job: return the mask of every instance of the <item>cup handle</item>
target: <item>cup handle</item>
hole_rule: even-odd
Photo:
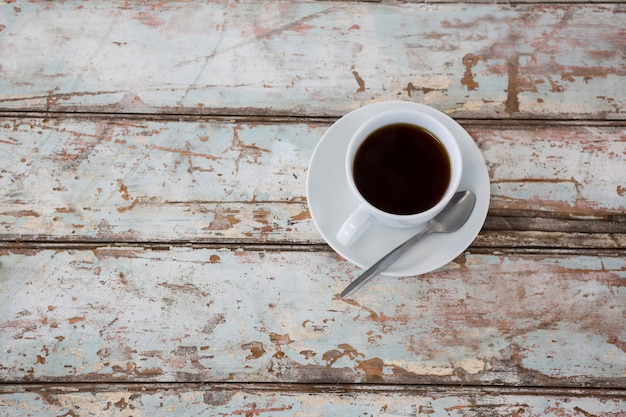
[[[359,206],[348,218],[344,223],[337,233],[336,237],[339,242],[340,243],[345,246],[349,246],[353,244],[368,228],[372,224],[373,220],[372,216],[367,212],[363,206]]]

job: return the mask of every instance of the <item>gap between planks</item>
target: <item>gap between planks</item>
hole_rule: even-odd
[[[0,240],[0,250],[16,252],[25,251],[36,251],[55,250],[59,251],[86,250],[96,250],[110,248],[126,248],[153,251],[169,251],[177,248],[202,249],[220,249],[241,250],[251,252],[334,252],[332,248],[326,244],[257,243],[230,241],[214,243],[210,242],[205,243],[199,242],[178,241],[156,242],[134,241],[74,241],[60,240],[40,241],[30,240],[18,241]],[[500,247],[482,246],[473,243],[463,253],[482,255],[523,255],[600,256],[615,257],[626,256],[626,247],[612,248],[583,248],[577,247],[569,248],[537,246],[526,245],[522,246]]]
[[[92,392],[118,392],[122,390],[130,391],[153,392],[168,390],[254,391],[260,392],[307,393],[350,393],[383,394],[388,393],[410,395],[444,395],[448,396],[461,395],[491,395],[554,396],[608,398],[626,398],[626,388],[562,387],[530,386],[466,385],[389,384],[353,383],[319,384],[320,383],[240,382],[233,383],[221,382],[136,382],[127,383],[113,382],[76,383],[66,382],[62,383],[48,382],[5,382],[0,384],[0,395],[18,392],[36,392],[45,391],[49,393]]]
[[[87,111],[81,109],[80,111],[48,111],[18,110],[0,110],[0,119],[7,118],[13,118],[65,119],[109,121],[129,120],[152,121],[203,122],[216,121],[220,122],[259,123],[271,124],[288,123],[312,123],[331,124],[347,113],[335,115],[317,115],[286,114],[265,112],[261,109],[206,109],[201,113],[196,112],[192,113],[181,111],[182,109],[157,109],[152,113],[126,112],[109,112]],[[570,118],[562,115],[558,117],[544,116],[539,115],[535,118],[519,117],[496,118],[452,117],[460,124],[467,127],[493,127],[510,129],[517,127],[525,129],[544,127],[626,127],[626,119],[592,119],[581,117],[577,115]]]

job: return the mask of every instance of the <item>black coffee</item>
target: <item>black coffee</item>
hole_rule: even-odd
[[[358,148],[353,164],[353,173],[356,186],[365,199],[374,206],[388,213],[406,215],[418,213],[432,208],[443,197],[451,178],[451,163],[446,150],[440,141],[429,131],[410,124],[399,123],[386,126],[371,133]]]

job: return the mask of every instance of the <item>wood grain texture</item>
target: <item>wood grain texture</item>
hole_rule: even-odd
[[[432,387],[428,389],[395,389],[371,387],[367,391],[356,387],[347,390],[337,386],[319,386],[309,387],[281,385],[277,388],[260,385],[217,385],[169,384],[171,385],[131,386],[114,385],[30,386],[24,389],[18,386],[0,387],[0,406],[7,417],[22,417],[26,414],[32,417],[85,415],[142,417],[173,414],[181,417],[201,415],[206,416],[332,416],[353,415],[376,416],[441,415],[455,417],[508,415],[522,417],[557,416],[566,417],[589,416],[622,416],[626,403],[623,393],[610,391],[574,390],[552,390],[534,391],[519,389],[506,392],[485,389]]]
[[[626,90],[624,52],[626,16],[623,4],[532,4],[528,5],[286,1],[133,3],[131,8],[127,2],[27,2],[1,4],[0,23],[0,108],[22,110],[123,112],[140,113],[275,114],[339,116],[370,102],[394,99],[414,100],[437,108],[457,117],[501,118],[518,117],[543,118],[564,117],[624,120]]]
[[[418,277],[377,279],[348,301],[336,296],[360,270],[330,252],[171,248],[167,250],[116,247],[90,250],[3,250],[0,254],[0,347],[0,381],[7,383],[54,381],[59,382],[177,382],[186,381],[423,384],[624,387],[626,379],[626,259],[622,256],[464,254],[441,270]]]
[[[9,416],[160,415],[346,415],[559,416],[626,416],[626,60],[626,7],[622,1],[488,2],[285,1],[57,2],[19,1],[0,2],[0,414]],[[399,99],[427,104],[454,116],[468,129],[486,159],[491,185],[490,213],[481,233],[467,251],[441,269],[419,277],[380,278],[346,301],[336,295],[361,272],[326,246],[309,218],[305,187],[308,163],[319,139],[337,118],[367,103]]]
[[[313,150],[330,123],[290,120],[282,122],[179,121],[1,118],[0,127],[0,231],[4,239],[94,241],[130,241],[323,243],[310,218],[306,203],[306,174]],[[486,159],[491,183],[491,212],[500,216],[500,221],[491,221],[491,229],[506,231],[510,229],[539,231],[538,227],[547,232],[625,233],[626,187],[626,128],[619,126],[536,126],[532,129],[494,124],[490,126],[467,126]],[[572,224],[596,220],[592,227],[572,230]],[[505,215],[521,216],[521,220],[505,220]],[[554,220],[540,222],[542,217]]]

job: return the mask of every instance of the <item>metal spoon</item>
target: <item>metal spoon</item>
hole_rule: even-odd
[[[373,278],[388,268],[407,252],[411,248],[423,237],[432,233],[448,233],[456,231],[463,226],[471,214],[475,204],[475,195],[470,191],[460,191],[455,194],[447,205],[436,217],[429,221],[426,227],[421,231],[398,246],[382,258],[346,287],[340,295],[341,298],[345,298],[357,291]]]

